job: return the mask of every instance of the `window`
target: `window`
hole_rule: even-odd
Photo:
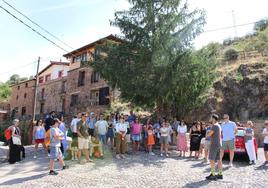
[[[28,86],[28,83],[25,83],[25,88],[29,87]]]
[[[24,116],[26,113],[26,107],[22,107],[21,115]]]
[[[62,82],[61,93],[65,93],[66,91],[66,81],[64,81]]]
[[[98,73],[95,71],[94,70],[91,76],[91,83],[95,83],[99,81],[100,79],[100,77],[99,73]]]
[[[64,97],[62,100],[62,112],[65,112],[66,105],[66,101]]]
[[[58,78],[59,78],[63,77],[63,70],[62,70],[58,72]]]
[[[27,93],[24,93],[24,98],[27,98]]]
[[[81,61],[87,61],[87,53],[83,53],[81,56]]]
[[[110,101],[109,98],[109,87],[104,87],[106,88],[100,88],[99,91],[99,105],[108,105]]]
[[[51,74],[49,74],[45,76],[45,80],[46,82],[50,80],[51,80]]]
[[[44,112],[44,103],[41,103],[40,106],[40,114],[43,114]]]
[[[71,96],[71,102],[70,106],[75,106],[78,102],[78,94],[74,94],[72,95]]]
[[[39,84],[40,84],[44,82],[44,77],[39,77]]]
[[[78,83],[78,88],[80,86],[84,86],[85,84],[85,71],[81,71],[79,72]]]
[[[19,87],[18,85],[17,90],[20,90],[20,86]]]
[[[45,93],[45,88],[42,88],[41,95],[41,99],[44,99]]]
[[[16,97],[16,100],[20,99],[19,98],[18,94]]]

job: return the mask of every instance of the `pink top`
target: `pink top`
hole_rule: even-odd
[[[134,123],[132,125],[132,134],[140,134],[141,132],[141,127],[142,129],[141,125],[142,124]]]

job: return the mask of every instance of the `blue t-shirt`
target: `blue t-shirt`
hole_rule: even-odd
[[[223,138],[222,140],[225,141],[229,141],[235,139],[235,134],[236,124],[234,122],[230,121],[226,122],[226,123],[224,122],[221,126]]]

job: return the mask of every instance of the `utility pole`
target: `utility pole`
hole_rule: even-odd
[[[40,62],[40,57],[38,57],[37,67],[36,76],[34,77],[36,77],[34,90],[35,90],[34,96],[34,100],[33,113],[33,120],[32,118],[33,122],[35,121],[36,107],[37,93],[38,79],[39,68]]]
[[[235,34],[234,38],[237,38],[237,30],[236,23],[235,12],[233,9],[232,12],[233,24],[234,30],[234,34]]]

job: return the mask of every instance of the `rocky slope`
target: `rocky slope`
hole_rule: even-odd
[[[228,62],[224,65],[218,68],[218,78],[213,85],[209,93],[209,96],[207,100],[204,105],[197,109],[191,114],[191,118],[200,119],[207,119],[211,113],[216,112],[220,114],[228,113],[232,119],[243,121],[250,119],[258,119],[268,117],[268,59],[265,57],[255,57],[242,60],[238,60],[234,62]]]

